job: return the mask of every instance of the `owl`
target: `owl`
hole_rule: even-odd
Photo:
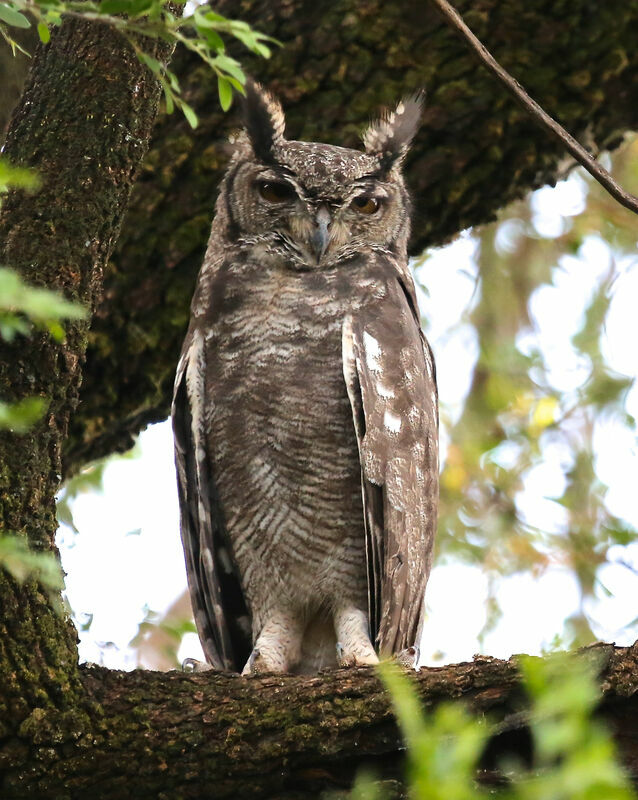
[[[313,673],[329,666],[368,665],[417,645],[423,619],[425,586],[431,568],[438,499],[438,419],[435,368],[430,348],[421,331],[415,290],[406,259],[411,207],[400,168],[420,122],[421,98],[411,96],[370,126],[363,136],[363,151],[285,139],[285,117],[279,102],[256,83],[246,84],[243,129],[219,193],[209,243],[192,302],[190,323],[177,371],[172,412],[183,544],[194,616],[206,658],[212,668],[250,673],[271,672]]]

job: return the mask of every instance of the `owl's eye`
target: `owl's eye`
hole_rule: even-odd
[[[296,193],[290,184],[284,182],[262,181],[258,185],[258,192],[263,199],[270,203],[281,203],[292,199],[296,197]]]
[[[359,195],[353,199],[351,205],[358,213],[366,215],[371,215],[377,212],[380,206],[379,200],[369,195]]]

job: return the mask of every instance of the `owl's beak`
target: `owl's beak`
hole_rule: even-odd
[[[329,227],[331,223],[331,219],[329,210],[325,205],[321,205],[315,217],[317,228],[312,237],[312,245],[318,261],[322,258],[328,246],[330,238]]]

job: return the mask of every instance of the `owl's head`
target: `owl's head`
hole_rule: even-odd
[[[420,94],[405,99],[369,127],[363,137],[364,151],[316,143],[289,141],[284,138],[285,120],[281,104],[257,84],[248,81],[243,109],[245,130],[228,172],[220,201],[230,238],[261,246],[265,256],[281,257],[295,269],[314,269],[331,266],[369,247],[386,250],[400,256],[405,254],[409,232],[409,200],[401,173],[401,165],[418,127],[422,104]]]

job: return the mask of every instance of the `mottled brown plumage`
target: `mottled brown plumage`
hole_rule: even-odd
[[[419,123],[420,99],[409,98],[371,127],[364,137],[366,153],[320,144],[285,141],[283,112],[275,99],[251,82],[245,103],[245,126],[220,191],[209,244],[193,300],[191,321],[177,372],[173,412],[183,541],[195,618],[207,659],[214,668],[308,672],[339,663],[374,663],[377,652],[388,656],[418,643],[436,523],[438,488],[436,380],[431,352],[420,330],[414,289],[407,265],[409,201],[399,168]]]

